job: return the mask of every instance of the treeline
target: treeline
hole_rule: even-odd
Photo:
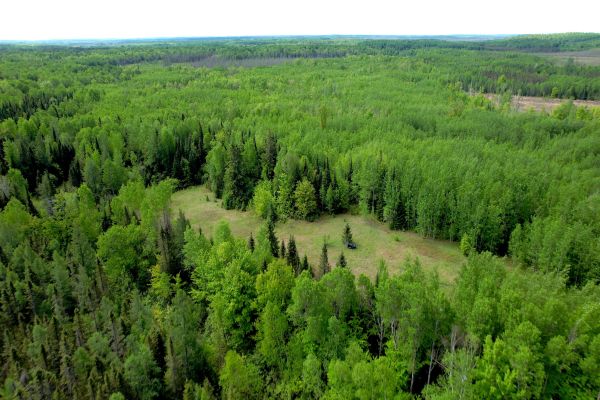
[[[502,53],[483,53],[487,55],[474,60],[472,52],[453,51],[449,52],[444,50],[436,52],[431,51],[423,55],[424,59],[436,66],[444,66],[450,75],[452,80],[461,82],[464,90],[478,91],[501,94],[508,92],[514,95],[533,96],[573,99],[600,99],[600,68],[596,67],[590,68],[570,62],[563,66],[559,66],[546,59],[529,55],[521,55],[508,57]]]
[[[89,67],[96,71],[102,71],[113,76],[94,76],[91,80],[123,79],[127,76],[117,76],[118,67],[161,62],[167,65],[174,63],[194,63],[201,64],[207,60],[237,61],[259,59],[340,58],[352,56],[416,56],[426,60],[435,58],[435,65],[449,74],[449,82],[461,81],[466,88],[498,93],[511,90],[513,94],[578,99],[600,99],[600,69],[595,66],[577,65],[571,62],[565,66],[560,66],[547,59],[527,54],[509,53],[513,51],[556,51],[600,47],[600,34],[564,34],[560,35],[518,36],[512,38],[480,42],[425,39],[416,40],[339,38],[335,39],[256,39],[234,40],[183,40],[171,42],[157,42],[112,46],[70,47],[58,46],[40,47],[36,52],[22,47],[6,47],[0,50],[11,60],[5,78],[17,75],[22,82],[23,75],[18,68],[11,74],[10,64],[17,65],[26,60],[36,65],[51,62],[60,57],[65,61],[77,64],[76,71]],[[27,100],[21,97],[16,103],[0,104],[0,118],[21,115],[15,108],[27,108],[30,101],[48,103],[38,99]],[[22,84],[6,91],[12,96],[23,88]],[[53,97],[60,101],[53,93],[41,93],[49,99]]]
[[[333,162],[318,151],[299,155],[294,149],[279,148],[273,135],[267,136],[264,148],[257,147],[255,139],[237,142],[234,135],[213,145],[207,156],[207,182],[218,198],[222,196],[224,208],[245,209],[250,203],[258,215],[266,218],[272,214],[283,220],[290,218],[313,220],[322,214],[342,213],[354,208],[373,215],[392,229],[415,230],[427,237],[460,240],[469,244],[467,251],[489,251],[499,255],[511,254],[523,263],[548,271],[562,271],[568,278],[568,283],[579,285],[589,280],[597,281],[599,270],[597,247],[598,224],[587,219],[587,213],[580,215],[562,206],[573,201],[567,189],[571,184],[548,181],[540,175],[551,172],[543,162],[534,167],[530,156],[520,152],[486,151],[477,142],[463,141],[428,140],[421,143],[403,142],[395,148],[394,157],[383,156],[383,151],[349,154]],[[561,185],[566,191],[561,198],[549,191],[547,200],[539,194],[546,192],[546,185]],[[484,167],[476,159],[486,159]],[[580,206],[589,202],[586,198]]]
[[[596,33],[573,33],[548,34],[528,35],[520,35],[504,39],[495,40],[487,42],[486,48],[504,50],[511,49],[516,50],[538,52],[549,52],[572,51],[600,48],[600,34]]]

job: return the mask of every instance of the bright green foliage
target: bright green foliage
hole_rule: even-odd
[[[297,217],[301,219],[310,220],[314,219],[317,211],[317,205],[315,196],[315,192],[314,188],[311,183],[306,180],[302,180],[297,186],[294,194],[294,198],[296,209],[296,213]]]
[[[264,308],[259,318],[258,325],[258,343],[257,347],[258,351],[264,358],[266,363],[271,366],[277,366],[282,369],[285,358],[285,353],[286,337],[288,330],[288,322],[285,313],[282,312],[280,307],[269,301]]]
[[[600,100],[599,68],[531,53],[586,49],[593,53],[600,42],[599,34],[559,34],[476,41],[321,38],[244,39],[88,46],[3,45],[0,51],[0,380],[0,399],[213,399],[220,398],[433,399],[592,399],[600,394],[600,197],[598,193],[598,153],[599,109],[568,101],[548,112],[519,112],[514,105],[521,95]],[[329,268],[328,251],[339,255],[340,240],[325,248],[314,278],[301,243],[321,241],[299,230],[285,242],[275,236],[275,220],[324,218],[340,213],[358,214],[428,237],[457,242],[468,258],[456,281],[442,285],[435,272],[412,260],[386,270],[385,261],[373,282],[347,268]],[[234,236],[225,222],[204,234],[169,204],[174,190],[204,183],[226,209],[248,209],[266,221],[253,246]],[[350,227],[346,226],[342,242],[352,242]]]
[[[271,185],[270,181],[262,181],[254,188],[254,195],[253,199],[254,211],[262,218],[267,218],[268,215],[275,207],[274,199],[272,193]]]
[[[6,176],[6,180],[5,184],[7,187],[3,188],[3,192],[2,196],[5,201],[12,197],[18,200],[25,205],[29,206],[30,199],[28,191],[27,181],[24,178],[20,170],[12,168],[8,170]]]
[[[280,308],[285,309],[289,303],[292,288],[294,287],[294,275],[289,265],[287,265],[280,260],[276,260],[268,265],[267,270],[258,275],[256,279],[257,303],[261,308],[270,302]]]
[[[321,397],[323,392],[322,369],[321,361],[313,354],[311,352],[306,358],[303,364],[302,375],[303,397],[309,399],[317,399]]]
[[[442,364],[446,372],[437,385],[431,385],[425,388],[425,398],[434,400],[453,399],[475,399],[474,390],[472,383],[475,367],[476,358],[472,349],[460,349],[456,351],[450,351],[445,354],[442,360]]]
[[[340,320],[348,320],[351,315],[355,312],[358,305],[358,300],[355,288],[354,280],[354,276],[348,269],[342,268],[336,268],[321,279],[320,283],[327,289],[328,294],[327,299],[330,304],[334,315]]]
[[[220,374],[220,383],[223,390],[222,397],[227,400],[242,399],[260,399],[261,381],[258,369],[253,364],[243,357],[233,351],[229,351],[225,358],[225,363]]]
[[[276,194],[277,194],[276,201],[276,214],[279,219],[284,221],[294,216],[294,206],[293,208],[294,194],[290,181],[285,173],[282,173],[279,177]]]
[[[462,237],[460,243],[460,249],[462,253],[466,256],[468,256],[473,250],[473,246],[471,242],[471,239],[468,234],[464,233]]]
[[[12,198],[2,212],[0,214],[0,245],[3,251],[9,256],[17,245],[22,241],[25,236],[26,230],[33,219],[26,210],[22,203],[15,198]]]
[[[98,255],[104,266],[107,275],[112,281],[116,282],[122,279],[131,280],[136,283],[144,284],[149,277],[148,264],[143,257],[143,247],[145,238],[142,231],[139,226],[130,225],[126,227],[120,226],[114,226],[100,236],[98,240]]]
[[[224,188],[224,181],[226,166],[226,155],[225,150],[221,144],[217,143],[210,151],[207,156],[207,161],[206,168],[208,175],[208,183],[211,189],[219,199],[222,197]]]
[[[544,371],[535,347],[539,338],[539,333],[534,326],[534,331],[527,331],[528,326],[518,327],[516,334],[523,337],[519,337],[517,343],[506,344],[501,338],[493,342],[489,336],[486,338],[482,358],[475,371],[477,382],[475,389],[476,394],[482,397],[493,399],[503,399],[508,398],[523,399],[536,398],[540,396],[544,378]]]

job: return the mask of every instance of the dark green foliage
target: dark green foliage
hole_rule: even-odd
[[[223,205],[225,209],[232,209],[236,208],[240,209],[244,208],[249,198],[247,191],[244,174],[241,151],[236,144],[230,144],[228,151],[227,165],[224,178]]]
[[[177,220],[172,224],[170,215],[166,210],[163,214],[159,222],[158,248],[160,249],[160,266],[162,271],[173,276],[177,275],[185,280],[189,280],[189,274],[183,268],[183,257],[184,233],[191,226],[180,209]]]
[[[251,234],[248,240],[248,246],[249,250],[253,252],[255,248],[255,241],[253,236],[252,233]]]
[[[279,252],[279,256],[282,258],[287,258],[287,256],[285,244],[283,238],[281,241],[281,244]]]
[[[325,242],[322,247],[322,250],[319,261],[319,270],[322,276],[330,272],[331,267],[330,267],[328,259],[328,254],[327,245]]]
[[[309,264],[308,261],[308,259],[306,255],[304,255],[301,265],[301,271],[308,271],[312,276],[313,272],[312,269]]]
[[[390,229],[396,230],[401,229],[405,229],[408,227],[406,219],[406,211],[401,196],[401,186],[398,180],[396,171],[393,169],[386,174],[386,180],[384,196],[384,218]]]
[[[266,138],[265,144],[262,163],[262,174],[265,179],[270,180],[274,179],[274,172],[277,160],[278,151],[276,138],[273,133],[269,133]]]
[[[565,103],[550,113],[516,113],[509,107],[512,94],[600,99],[599,68],[570,62],[563,65],[529,54],[502,51],[555,51],[588,49],[598,45],[597,33],[518,37],[485,42],[336,39],[262,39],[187,41],[95,47],[0,46],[0,120],[0,398],[146,399],[283,398],[596,398],[600,390],[600,278],[598,176],[598,110]],[[279,241],[275,234],[275,219],[304,218],[358,211],[395,229],[413,230],[425,236],[458,241],[468,259],[454,284],[444,282],[412,260],[387,272],[384,262],[373,283],[366,275],[355,279],[342,251],[334,269],[329,266],[327,242],[314,273],[305,254],[301,262],[294,237]],[[256,239],[236,239],[226,223],[220,223],[210,240],[192,228],[182,212],[169,209],[172,190],[204,182],[228,209],[247,209],[250,203],[266,222]],[[476,92],[493,92],[502,95],[498,106]],[[342,236],[343,244],[354,242],[347,223]],[[492,254],[511,256],[512,267]]]
[[[342,243],[347,246],[349,243],[353,243],[353,239],[351,229],[348,223],[346,223],[344,229],[342,237]]]
[[[342,252],[336,264],[337,267],[346,268],[347,266],[347,262],[343,252]]]
[[[271,255],[274,257],[278,257],[280,248],[279,247],[278,240],[275,233],[275,223],[274,218],[272,213],[266,222],[266,229],[267,239],[270,247]]]
[[[296,275],[299,275],[301,271],[301,265],[295,240],[293,236],[290,236],[288,243],[288,247],[286,257],[287,264],[291,266]]]

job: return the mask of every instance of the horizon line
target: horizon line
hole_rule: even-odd
[[[553,32],[551,33],[495,33],[491,34],[469,33],[420,34],[312,34],[289,34],[255,35],[210,36],[151,36],[129,37],[97,37],[65,38],[31,39],[0,39],[1,44],[27,43],[71,42],[128,41],[142,41],[146,40],[150,41],[169,40],[213,40],[271,38],[330,38],[334,37],[341,38],[367,38],[371,37],[384,38],[417,38],[472,37],[507,37],[537,35],[576,34],[599,34],[596,32]]]

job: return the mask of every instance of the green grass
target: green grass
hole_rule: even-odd
[[[333,216],[324,216],[314,222],[291,220],[276,225],[276,233],[279,239],[285,239],[286,243],[290,235],[294,235],[301,257],[306,254],[311,265],[317,265],[324,240],[328,243],[329,263],[334,265],[343,249],[350,269],[358,276],[363,273],[371,278],[375,277],[380,260],[385,261],[391,274],[400,272],[401,266],[406,259],[418,258],[424,269],[430,271],[437,270],[442,282],[448,284],[452,283],[457,276],[461,266],[466,260],[459,250],[457,243],[424,238],[413,232],[392,231],[385,225],[367,216],[345,214]],[[174,194],[172,200],[172,211],[177,212],[180,208],[195,228],[200,227],[207,236],[212,236],[214,228],[219,221],[224,220],[228,222],[234,235],[238,237],[248,238],[252,232],[255,236],[263,221],[251,211],[245,212],[222,209],[220,202],[207,188],[201,186],[180,191]],[[345,249],[341,239],[343,228],[347,221],[351,226],[354,240],[358,246],[356,250]]]

